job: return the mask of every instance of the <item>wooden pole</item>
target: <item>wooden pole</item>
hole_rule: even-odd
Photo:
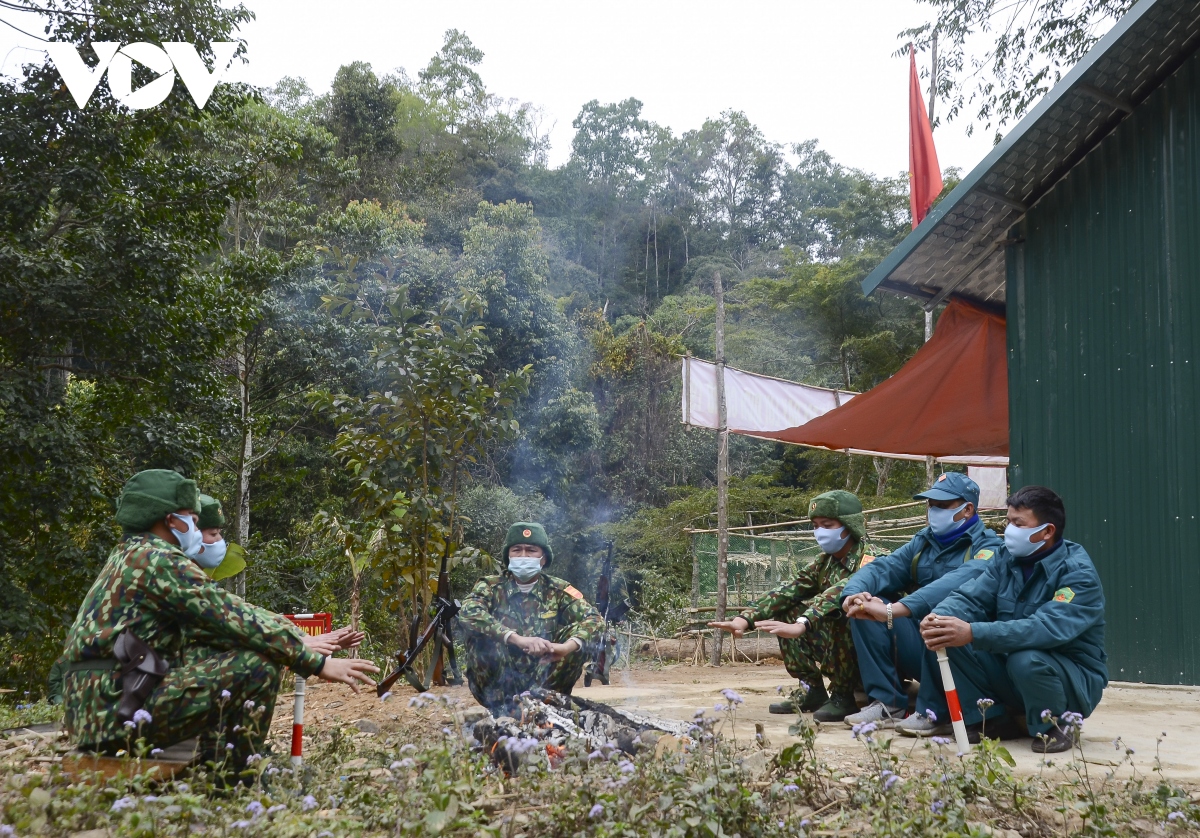
[[[936,98],[938,67],[937,38],[937,33],[935,29],[932,38],[932,52],[931,75],[928,109],[928,118],[932,128],[934,117],[934,107]]]
[[[724,374],[726,361],[724,341],[725,313],[722,278],[719,271],[714,273],[714,290],[716,302],[715,337],[717,405],[718,411],[717,505],[718,528],[717,565],[716,621],[725,621],[728,590],[727,566],[728,548],[728,452],[729,438]],[[718,628],[714,631],[713,646],[710,661],[713,666],[720,666],[723,634]]]

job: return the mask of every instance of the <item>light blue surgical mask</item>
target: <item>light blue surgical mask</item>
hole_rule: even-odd
[[[1009,523],[1006,528],[1004,536],[1005,545],[1010,555],[1016,558],[1021,558],[1029,556],[1043,547],[1045,542],[1033,542],[1029,540],[1031,536],[1045,529],[1049,524],[1045,524],[1035,527],[1022,527]]]
[[[180,532],[172,527],[172,531],[179,542],[181,550],[188,556],[195,559],[203,545],[203,535],[190,515],[186,516],[171,513],[167,518],[174,517],[189,528],[184,532]]]
[[[832,555],[840,551],[847,543],[850,537],[845,527],[825,528],[818,527],[814,529],[815,538],[820,548],[826,553]]]
[[[542,557],[514,557],[508,558],[508,568],[515,578],[520,582],[525,583],[535,578],[540,572],[542,564]]]
[[[962,522],[953,520],[955,516],[966,507],[966,502],[954,509],[945,509],[932,506],[928,507],[928,522],[934,533],[938,535],[944,535],[959,526]]]
[[[202,567],[208,569],[212,569],[218,567],[222,562],[226,555],[227,549],[227,542],[222,538],[215,543],[203,543],[200,553],[192,558]]]

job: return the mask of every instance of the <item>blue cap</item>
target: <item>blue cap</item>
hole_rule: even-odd
[[[932,486],[927,490],[913,496],[914,500],[927,499],[942,501],[951,500],[963,500],[971,503],[978,507],[980,489],[977,483],[966,475],[958,472],[946,472],[939,476]]]

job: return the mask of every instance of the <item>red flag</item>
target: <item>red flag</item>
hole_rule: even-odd
[[[943,188],[943,183],[932,134],[932,130],[923,98],[915,58],[915,51],[910,44],[910,90],[909,99],[910,133],[909,149],[910,155],[910,204],[913,228],[917,227]]]

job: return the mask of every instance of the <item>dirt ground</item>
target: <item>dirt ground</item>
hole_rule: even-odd
[[[724,732],[746,742],[753,739],[755,722],[762,724],[771,746],[778,749],[793,740],[786,730],[795,717],[768,714],[767,706],[777,699],[776,686],[791,684],[786,672],[776,661],[757,664],[727,664],[718,669],[682,664],[614,671],[611,685],[576,686],[577,693],[583,697],[664,717],[689,721],[699,707],[711,712],[724,687],[735,689],[744,699],[732,728]],[[1139,772],[1151,773],[1158,755],[1165,775],[1178,780],[1200,781],[1200,688],[1160,687],[1115,683],[1109,687],[1098,709],[1085,723],[1082,740],[1088,764],[1100,767],[1115,765],[1121,758],[1113,743],[1118,737],[1135,751],[1134,760]],[[389,700],[382,702],[371,691],[355,696],[347,687],[309,680],[305,717],[308,732],[355,724],[364,735],[416,736],[439,733],[440,728],[454,726],[454,708],[438,701],[420,709],[408,706],[416,691],[400,686]],[[817,741],[823,757],[836,767],[850,770],[861,760],[862,746],[853,740],[845,725],[824,725]],[[271,732],[285,753],[292,723],[293,693],[280,695]],[[1006,743],[1022,772],[1043,771],[1042,757],[1030,751],[1031,739]],[[433,695],[445,697],[460,710],[477,706],[465,686],[432,689]]]

